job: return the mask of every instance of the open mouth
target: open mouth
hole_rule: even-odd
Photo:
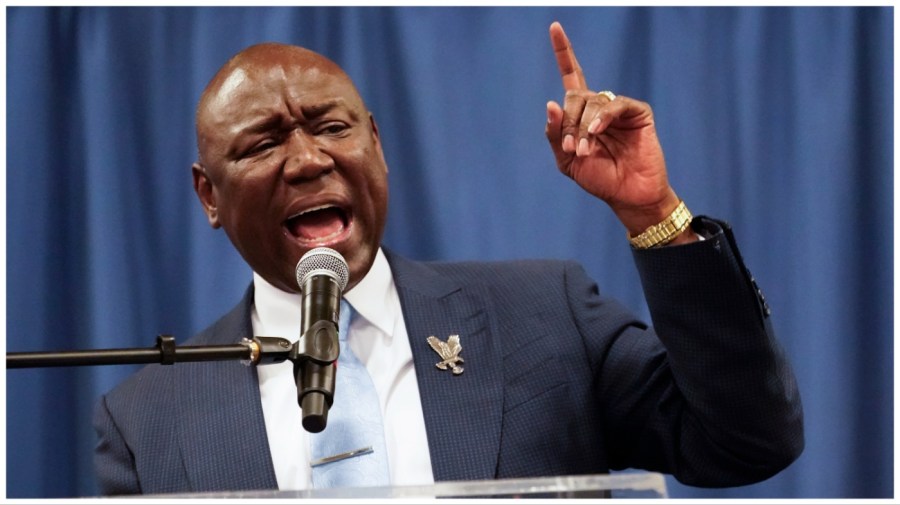
[[[285,222],[285,226],[290,234],[302,244],[312,246],[325,246],[341,240],[349,233],[351,220],[348,212],[339,207],[330,204],[305,210],[288,218]]]

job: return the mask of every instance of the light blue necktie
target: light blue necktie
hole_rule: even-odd
[[[311,467],[313,488],[359,487],[390,486],[389,467],[379,400],[372,380],[366,368],[355,355],[347,344],[347,336],[353,310],[349,303],[341,299],[339,325],[340,355],[337,363],[334,402],[329,411],[325,430],[316,434],[310,434],[311,462],[315,464],[322,459],[353,452],[370,447],[373,451]]]

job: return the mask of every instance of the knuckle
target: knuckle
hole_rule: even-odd
[[[567,100],[582,102],[583,103],[588,101],[592,97],[592,93],[588,91],[581,89],[570,89],[566,91],[565,96]]]

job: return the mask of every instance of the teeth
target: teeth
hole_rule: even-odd
[[[327,204],[304,210],[300,212],[289,217],[288,220],[293,219],[307,213],[335,207],[334,205],[330,204]]]
[[[314,239],[307,239],[300,236],[294,235],[301,243],[310,246],[315,246],[326,245],[330,242],[348,233],[348,229],[352,226],[352,223],[347,221],[347,217],[343,209],[337,205],[333,204],[324,204],[319,206],[306,209],[291,216],[285,222],[285,226],[290,227],[290,221],[300,217],[306,214],[327,209],[335,209],[342,213],[342,223],[340,227],[332,233],[326,236],[318,237]]]

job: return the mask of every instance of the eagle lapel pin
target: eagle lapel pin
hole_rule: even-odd
[[[463,358],[458,355],[462,349],[459,340],[459,335],[450,335],[447,342],[442,341],[434,336],[429,336],[427,340],[432,349],[443,359],[434,366],[441,370],[447,370],[448,366],[452,371],[453,375],[460,375],[465,369],[457,365],[457,362],[464,362]]]

